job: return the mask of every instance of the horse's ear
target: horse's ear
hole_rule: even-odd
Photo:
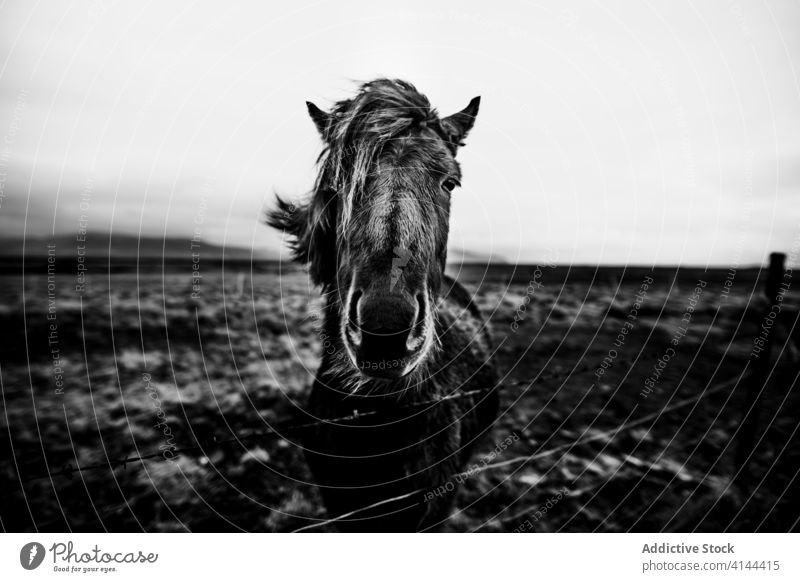
[[[445,118],[441,120],[442,125],[450,140],[454,146],[461,146],[464,139],[472,128],[479,110],[480,102],[480,97],[478,96],[471,100],[467,107],[457,113]]]
[[[322,110],[313,103],[308,100],[306,103],[309,114],[321,136],[325,139],[330,117],[330,115]]]
[[[283,231],[290,237],[289,242],[295,261],[301,264],[309,264],[309,271],[315,283],[324,286],[330,284],[335,276],[335,261],[336,243],[333,219],[335,215],[336,201],[332,193],[324,192],[313,197],[309,203],[299,205],[287,202],[277,196],[277,208],[267,212],[266,223],[270,226]]]

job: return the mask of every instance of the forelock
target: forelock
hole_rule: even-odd
[[[342,205],[343,224],[351,216],[355,195],[363,190],[376,158],[387,144],[405,134],[414,127],[428,127],[438,136],[444,137],[444,132],[437,114],[426,97],[411,84],[400,80],[379,79],[362,85],[354,98],[337,102],[331,112],[332,119],[325,136],[326,147],[320,157],[320,169],[317,190],[328,189],[335,190]]]

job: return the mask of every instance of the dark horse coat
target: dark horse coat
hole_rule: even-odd
[[[305,413],[318,422],[303,439],[306,457],[331,517],[343,517],[336,522],[339,529],[359,531],[417,531],[437,528],[450,514],[456,489],[477,442],[492,426],[498,410],[497,375],[491,363],[492,347],[486,324],[465,288],[444,274],[451,193],[462,177],[454,156],[477,116],[478,98],[458,114],[441,119],[414,87],[402,81],[379,80],[363,85],[355,98],[337,103],[329,114],[308,103],[310,113],[325,142],[316,188],[309,203],[297,206],[278,199],[278,208],[270,213],[268,223],[289,233],[297,261],[308,264],[313,281],[322,286],[326,297],[322,334],[327,341]],[[349,416],[345,422],[324,421]]]

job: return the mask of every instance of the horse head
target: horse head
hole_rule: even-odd
[[[309,265],[311,277],[334,299],[337,332],[348,363],[363,376],[388,379],[404,378],[421,365],[436,346],[435,307],[441,286],[446,262],[451,193],[461,182],[461,171],[455,157],[478,113],[479,97],[474,98],[463,111],[440,119],[426,97],[404,81],[382,79],[363,84],[355,98],[337,102],[329,113],[308,102],[308,111],[324,142],[316,184],[309,203],[297,206],[278,199],[278,206],[268,217],[269,224],[289,234],[296,261]]]

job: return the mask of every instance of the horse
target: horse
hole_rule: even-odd
[[[476,97],[460,112],[440,118],[428,99],[411,84],[401,80],[378,79],[361,85],[354,97],[337,102],[328,112],[307,101],[307,110],[324,143],[314,188],[307,202],[291,203],[278,196],[276,206],[267,214],[267,224],[286,233],[294,260],[307,266],[310,279],[323,290],[324,302],[320,334],[325,340],[322,356],[305,411],[314,421],[301,443],[328,513],[341,531],[427,531],[441,528],[450,515],[462,473],[477,443],[490,431],[499,411],[498,374],[491,360],[493,347],[488,326],[466,288],[445,274],[451,196],[461,181],[461,169],[455,158],[477,116],[481,98]]]

